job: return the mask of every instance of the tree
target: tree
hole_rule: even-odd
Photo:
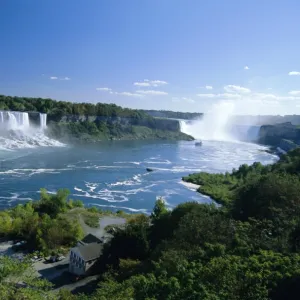
[[[154,222],[160,219],[163,215],[168,213],[168,211],[166,207],[165,202],[163,198],[158,198],[160,199],[156,200],[155,205],[151,214],[151,218],[153,222]]]
[[[48,194],[46,189],[41,189],[41,199],[39,203],[36,205],[38,205],[37,210],[41,213],[45,213],[51,216],[52,217],[56,217],[60,212],[64,212],[66,210],[67,206],[67,200],[70,193],[70,191],[66,189],[62,189],[58,190],[56,194],[52,195]]]
[[[300,182],[298,177],[287,174],[282,174],[271,173],[257,178],[253,178],[240,187],[237,192],[235,200],[233,203],[233,207],[232,212],[235,218],[242,220],[246,220],[251,217],[262,219],[282,220],[297,217],[300,211]]]

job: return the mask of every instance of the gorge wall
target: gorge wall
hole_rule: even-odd
[[[273,125],[265,125],[261,126],[259,133],[258,142],[263,144],[268,145],[279,147],[284,150],[287,151],[291,150],[297,147],[299,147],[300,143],[300,127],[289,122]]]
[[[139,118],[112,117],[100,116],[78,115],[67,115],[60,117],[48,115],[48,119],[49,123],[51,122],[71,123],[69,122],[75,123],[88,121],[86,122],[94,122],[96,123],[103,122],[114,125],[119,124],[123,126],[143,126],[148,127],[152,129],[173,131],[180,132],[180,124],[178,120],[163,118],[151,118],[153,117],[137,119]],[[29,113],[30,118],[36,118],[36,115]]]

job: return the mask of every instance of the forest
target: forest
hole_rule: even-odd
[[[111,242],[107,244],[97,266],[100,278],[97,286],[89,289],[87,293],[74,295],[64,289],[54,294],[45,282],[31,291],[36,295],[25,299],[44,299],[46,292],[48,299],[116,299],[155,299],[256,300],[298,299],[300,288],[300,177],[300,150],[296,149],[281,157],[276,164],[264,166],[256,162],[251,166],[243,165],[238,169],[226,174],[210,174],[202,173],[190,176],[184,179],[198,184],[222,205],[188,202],[180,204],[172,210],[168,210],[163,199],[157,199],[151,215],[136,215],[127,222],[125,228],[117,229]],[[0,276],[0,293],[9,293],[5,277],[12,276],[21,263],[8,260],[2,263],[7,272]],[[38,209],[47,214],[56,214],[57,209],[40,204]],[[16,288],[14,296],[25,292],[20,288]],[[12,296],[5,299],[17,299]]]
[[[143,110],[143,111],[151,116],[156,117],[171,118],[178,119],[182,119],[189,120],[198,119],[203,117],[203,113],[198,113],[182,112],[178,112],[166,110]]]
[[[67,115],[88,115],[93,116],[116,117],[137,118],[135,119],[149,118],[149,115],[139,110],[135,110],[127,108],[123,108],[114,104],[110,104],[100,103],[95,104],[84,102],[86,103],[78,103],[62,101],[58,101],[46,98],[40,98],[18,97],[0,95],[0,110],[8,110],[25,112],[34,112],[47,113],[51,119],[51,116],[60,117]]]

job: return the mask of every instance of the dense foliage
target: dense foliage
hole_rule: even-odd
[[[63,213],[75,207],[82,207],[81,201],[68,201],[67,199],[69,194],[68,190],[60,190],[54,195],[47,194],[46,190],[42,189],[40,200],[35,202],[29,202],[24,205],[20,204],[9,210],[0,212],[0,237],[7,237],[16,240],[22,240],[26,242],[24,247],[30,250],[39,250],[45,255],[49,255],[53,251],[57,251],[64,248],[67,249],[75,244],[79,239],[83,237],[83,232],[78,220],[71,220]]]
[[[78,103],[52,100],[52,99],[20,97],[16,97],[0,95],[0,110],[27,111],[35,111],[49,114],[50,118],[53,115],[57,116],[72,115],[83,115],[113,117],[118,117],[142,118],[146,118],[147,116],[144,112],[121,107],[114,104],[109,104],[99,103],[95,104],[89,103]]]
[[[145,126],[125,125],[119,122],[112,123],[108,122],[91,122],[85,121],[76,123],[68,122],[53,123],[48,128],[48,135],[63,142],[78,143],[93,142],[109,140],[139,140],[143,139],[152,140],[160,139],[169,140],[194,140],[191,136],[185,134],[179,131],[161,130]],[[152,126],[149,123],[148,126]]]
[[[276,164],[266,166],[256,163],[251,166],[244,165],[231,173],[221,174],[211,174],[203,173],[190,176],[186,179],[198,184],[210,194],[225,205],[220,206],[190,202],[180,204],[170,212],[162,199],[157,200],[151,216],[137,215],[129,219],[124,227],[115,227],[113,239],[105,247],[97,267],[101,276],[97,288],[89,289],[89,295],[72,295],[64,290],[54,299],[90,299],[94,300],[101,299],[145,299],[152,300],[156,299],[251,300],[261,300],[298,299],[300,290],[300,202],[300,150],[295,150],[282,157]],[[1,217],[2,230],[12,227],[13,220],[21,216],[33,215],[30,223],[34,224],[35,220],[50,215],[58,222],[62,212],[71,204],[62,200],[68,193],[63,190],[51,199],[42,192],[42,199],[36,205],[29,203],[26,209],[17,207]],[[49,299],[55,295],[49,292]]]
[[[297,299],[300,288],[300,255],[298,254],[300,243],[299,195],[300,190],[299,173],[300,151],[296,150],[282,157],[275,165],[264,166],[258,163],[251,166],[244,165],[229,174],[198,174],[186,178],[195,183],[202,184],[202,188],[225,205],[221,207],[190,202],[178,205],[173,211],[168,211],[162,200],[158,200],[150,217],[137,218],[126,225],[126,229],[119,229],[102,257],[102,267],[106,265],[114,269],[107,272],[91,299],[205,299],[213,300],[234,299],[238,300]]]
[[[197,113],[181,112],[177,112],[165,110],[143,110],[143,111],[151,116],[156,117],[170,118],[181,119],[190,120],[194,119],[198,119],[202,117],[203,115],[203,113]]]

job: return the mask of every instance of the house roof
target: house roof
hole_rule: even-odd
[[[89,234],[85,236],[80,242],[82,244],[98,243],[100,243],[103,241],[97,237],[96,236],[92,234]]]
[[[92,243],[85,245],[81,245],[77,247],[78,250],[84,260],[87,261],[93,260],[97,258],[102,254],[103,244],[101,243]]]

